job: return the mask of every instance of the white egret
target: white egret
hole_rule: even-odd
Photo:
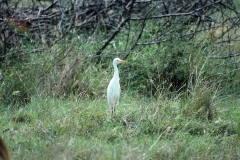
[[[111,111],[113,115],[115,111],[115,108],[119,100],[121,89],[120,90],[119,76],[119,72],[117,66],[119,64],[123,62],[125,62],[125,61],[118,58],[115,58],[113,61],[114,73],[113,77],[110,82],[107,89],[107,99],[110,111]]]

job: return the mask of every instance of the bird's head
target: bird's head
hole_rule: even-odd
[[[125,61],[119,58],[115,58],[113,61],[113,65],[117,65],[123,62],[125,62]]]

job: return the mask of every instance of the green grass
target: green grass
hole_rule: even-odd
[[[0,133],[8,145],[12,156],[14,160],[21,159],[93,159],[145,159],[240,159],[240,109],[239,111],[240,100],[232,98],[217,102],[213,120],[209,121],[195,117],[194,115],[185,114],[184,110],[190,105],[180,100],[148,99],[140,99],[123,93],[115,117],[109,118],[107,103],[105,99],[78,99],[73,97],[68,100],[35,98],[26,106],[18,109],[13,107],[5,108],[1,107]]]

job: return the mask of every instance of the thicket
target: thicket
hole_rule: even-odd
[[[239,49],[237,44],[239,40],[239,14],[234,3],[230,0],[208,1],[153,1],[147,0],[139,1],[133,0],[123,1],[33,1],[17,0],[19,1],[1,1],[0,12],[0,28],[1,32],[0,47],[0,100],[6,105],[21,105],[29,102],[32,96],[49,96],[63,98],[68,98],[72,96],[85,97],[104,97],[107,84],[112,76],[112,59],[117,56],[128,60],[126,64],[120,66],[122,88],[127,91],[135,92],[139,95],[159,97],[163,94],[170,96],[175,95],[188,96],[211,95],[204,98],[206,100],[204,112],[210,113],[211,104],[206,104],[214,100],[215,90],[222,90],[221,94],[236,94],[239,89],[238,61]],[[194,101],[195,106],[204,106],[200,102]]]

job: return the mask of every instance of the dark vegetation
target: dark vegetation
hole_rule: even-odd
[[[196,75],[193,69],[198,64],[200,68],[210,57],[210,65],[203,71],[204,76],[213,83],[226,86],[228,92],[235,92],[239,89],[238,74],[238,56],[239,49],[237,45],[239,38],[238,30],[239,22],[238,12],[232,0],[204,1],[152,1],[148,0],[134,1],[35,1],[29,2],[20,0],[16,1],[1,1],[1,46],[0,58],[1,64],[1,77],[2,81],[1,92],[1,98],[7,104],[13,103],[18,104],[28,102],[33,94],[36,86],[41,86],[46,95],[61,96],[67,97],[71,94],[93,96],[94,94],[88,83],[84,84],[76,81],[81,78],[78,72],[85,72],[88,65],[110,65],[108,60],[116,56],[133,59],[123,68],[122,75],[129,75],[123,79],[123,85],[146,95],[156,95],[160,89],[169,92],[187,92],[191,83],[195,83]],[[34,65],[30,60],[33,54],[37,57],[42,57],[43,53],[52,54],[52,60],[47,62],[36,59]],[[48,79],[54,69],[56,73],[52,80]],[[89,49],[83,52],[84,47]],[[77,54],[71,52],[82,52]]]
[[[187,93],[193,83],[196,83],[197,74],[194,69],[201,67],[208,61],[201,73],[206,80],[225,87],[224,94],[238,92],[239,84],[237,77],[239,48],[237,44],[239,37],[238,29],[239,23],[238,13],[232,0],[204,1],[152,1],[148,0],[138,1],[57,1],[34,1],[20,0],[16,1],[1,1],[0,21],[1,25],[0,53],[1,71],[1,98],[5,104],[13,103],[18,105],[30,101],[30,97],[35,94],[36,89],[40,94],[67,97],[72,94],[84,96],[99,96],[100,92],[95,94],[90,83],[90,77],[82,73],[89,73],[89,66],[100,66],[104,68],[109,65],[109,60],[117,56],[128,59],[129,63],[122,67],[122,83],[124,87],[148,96],[157,95],[160,91],[176,93],[183,92]]]

